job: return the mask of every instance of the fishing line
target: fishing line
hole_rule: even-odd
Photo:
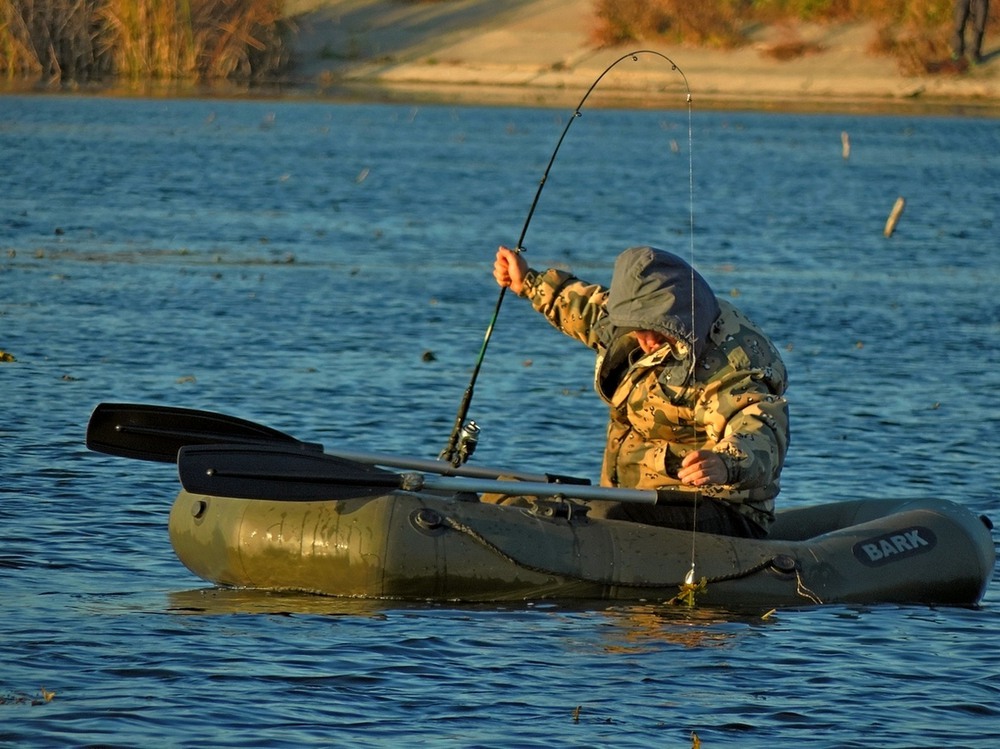
[[[583,96],[570,117],[559,138],[543,173],[514,250],[519,253],[525,250],[523,243],[542,192],[557,156],[573,122],[582,115],[581,110],[591,94],[608,73],[620,63],[626,60],[638,61],[640,55],[651,55],[666,61],[681,77],[684,83],[688,116],[689,166],[689,186],[691,199],[692,247],[693,254],[693,175],[693,165],[691,159],[692,123],[691,119],[692,101],[690,88],[683,72],[668,56],[656,51],[642,49],[625,54],[610,64],[594,81]],[[476,382],[508,287],[501,288],[467,387],[463,395],[447,445],[439,457],[457,466],[469,458],[475,447],[479,429],[474,421],[466,422]]]

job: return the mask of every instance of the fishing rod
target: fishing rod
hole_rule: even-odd
[[[474,421],[467,419],[477,379],[508,287],[501,288],[467,387],[463,395],[449,439],[439,458],[456,466],[467,461],[474,451],[478,441],[479,427]],[[546,182],[561,147],[574,121],[581,116],[583,106],[604,77],[621,62],[630,59],[638,63],[639,55],[652,55],[666,61],[683,79],[688,107],[690,113],[691,95],[687,79],[683,72],[669,57],[657,51],[644,49],[627,53],[608,65],[594,81],[580,100],[566,124],[559,138],[543,173],[528,212],[514,251],[520,253],[525,251],[523,243]]]

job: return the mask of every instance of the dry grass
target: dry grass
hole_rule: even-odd
[[[600,45],[664,41],[674,43],[727,48],[742,46],[749,41],[749,32],[763,23],[789,23],[797,21],[820,23],[871,21],[877,30],[877,36],[870,49],[871,53],[895,57],[904,73],[933,72],[949,52],[948,44],[952,26],[952,0],[722,0],[695,3],[688,0],[595,0],[595,26],[591,37]],[[782,60],[820,51],[817,45],[790,37],[780,44],[767,49],[764,53]],[[1000,3],[994,3],[990,10],[990,26],[1000,26]]]
[[[77,82],[114,78],[201,81],[224,79],[253,80],[270,77],[282,69],[288,60],[282,0],[0,0],[0,68],[7,79],[40,79],[46,83]]]
[[[738,46],[742,41],[740,10],[741,2],[726,0],[718,2],[691,2],[687,0],[596,0],[596,25],[591,37],[599,44],[619,44],[637,41],[658,40],[722,48]]]
[[[177,78],[202,80],[226,78],[253,79],[257,68],[279,68],[284,61],[281,39],[282,5],[280,0],[131,0],[106,0],[101,13],[104,31],[103,41],[118,74],[134,79],[159,78]]]
[[[818,43],[805,41],[795,38],[769,45],[761,50],[761,54],[767,57],[780,61],[792,60],[812,54],[816,54],[823,51],[824,47]]]

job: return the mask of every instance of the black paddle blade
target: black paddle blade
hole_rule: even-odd
[[[322,445],[302,442],[287,434],[263,425],[226,415],[185,408],[137,404],[101,403],[95,408],[87,427],[86,442],[88,449],[116,456],[159,462],[175,463],[180,448],[187,445],[221,444],[274,445],[313,451],[322,451]]]
[[[182,446],[177,457],[179,479],[189,493],[250,499],[305,501],[373,497],[402,487],[403,477],[399,474],[322,453],[299,451],[273,446],[219,445]]]

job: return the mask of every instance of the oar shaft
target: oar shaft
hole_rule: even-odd
[[[542,482],[492,480],[461,477],[442,477],[424,476],[420,482],[422,488],[434,491],[489,493],[511,496],[561,496],[584,500],[600,500],[655,505],[660,498],[655,490],[626,489],[596,486],[558,485]],[[404,481],[404,486],[417,488],[417,481]],[[409,479],[411,475],[404,475]]]
[[[178,472],[182,485],[190,492],[218,496],[279,501],[319,501],[374,496],[378,489],[420,492],[425,490],[449,493],[492,493],[507,496],[560,496],[585,500],[603,500],[644,504],[655,504],[667,496],[663,491],[557,484],[542,482],[433,476],[420,473],[395,473],[336,456],[272,446],[210,445],[182,447],[178,455]]]
[[[463,476],[472,478],[491,479],[506,477],[522,481],[531,482],[583,485],[589,484],[589,480],[575,477],[556,474],[542,474],[528,473],[499,468],[466,464],[456,467],[445,460],[424,459],[412,457],[404,457],[380,453],[344,451],[340,449],[326,452],[326,454],[345,459],[367,464],[435,473],[444,476]]]

